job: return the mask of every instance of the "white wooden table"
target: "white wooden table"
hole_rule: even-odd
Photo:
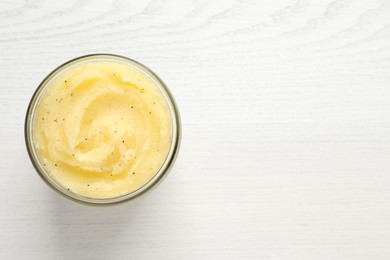
[[[22,1],[0,0],[0,196],[0,259],[200,259],[377,260],[390,260],[390,1],[357,0],[197,1],[46,1],[40,0]],[[48,72],[65,61],[81,55],[100,52],[115,53],[130,57],[147,65],[160,75],[174,93],[181,110],[183,125],[183,137],[181,151],[173,171],[161,185],[142,199],[120,206],[105,208],[95,208],[75,204],[61,197],[47,187],[35,172],[28,158],[24,143],[23,129],[25,112],[32,93]]]

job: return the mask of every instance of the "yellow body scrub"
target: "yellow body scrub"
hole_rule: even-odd
[[[178,112],[171,95],[158,77],[145,67],[127,58],[110,55],[91,55],[76,59],[60,67],[45,79],[32,99],[26,119],[26,139],[29,153],[34,165],[48,183],[57,190],[69,197],[77,200],[94,203],[111,203],[125,200],[141,193],[160,179],[173,163],[180,140]]]

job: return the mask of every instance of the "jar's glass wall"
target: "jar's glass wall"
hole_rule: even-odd
[[[139,196],[153,187],[163,179],[169,171],[175,161],[179,148],[181,136],[181,126],[179,112],[173,97],[164,83],[158,76],[145,66],[137,62],[125,57],[109,54],[94,54],[77,58],[66,63],[58,67],[45,78],[34,94],[30,102],[27,112],[25,124],[25,137],[27,149],[31,160],[36,170],[42,178],[49,186],[62,195],[70,199],[78,202],[96,205],[102,205],[113,204],[129,200]],[[79,195],[68,190],[56,182],[45,169],[40,160],[34,145],[33,134],[33,124],[37,106],[41,96],[52,79],[56,77],[65,70],[73,65],[94,60],[112,60],[125,63],[138,69],[148,76],[160,90],[169,108],[172,120],[172,135],[171,144],[168,153],[164,162],[160,169],[148,182],[138,189],[132,192],[122,196],[110,198],[98,199]]]

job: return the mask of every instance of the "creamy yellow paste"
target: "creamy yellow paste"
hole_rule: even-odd
[[[93,198],[111,198],[127,194],[139,188],[148,182],[156,173],[164,162],[171,144],[172,134],[172,118],[167,104],[159,89],[151,79],[141,71],[127,64],[116,61],[93,60],[73,65],[62,72],[51,80],[41,96],[33,120],[33,141],[40,161],[50,176],[63,187],[77,194]]]

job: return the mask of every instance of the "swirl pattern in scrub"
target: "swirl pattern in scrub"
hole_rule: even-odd
[[[139,188],[148,182],[158,171],[164,162],[170,147],[172,136],[172,118],[167,104],[160,91],[149,77],[137,69],[124,63],[113,61],[96,60],[73,65],[53,78],[48,84],[40,97],[33,123],[33,140],[39,159],[51,177],[63,187],[83,196],[94,198],[111,198],[127,194]]]

